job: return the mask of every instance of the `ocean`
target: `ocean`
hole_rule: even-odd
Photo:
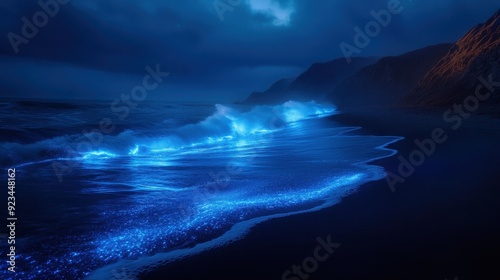
[[[16,232],[15,241],[15,275],[5,268],[0,271],[0,279],[135,279],[142,273],[163,264],[240,239],[256,224],[275,218],[323,209],[338,203],[365,183],[384,178],[385,172],[382,167],[370,164],[374,160],[394,155],[395,151],[384,147],[402,138],[395,136],[375,136],[364,134],[362,128],[345,126],[328,118],[339,113],[334,106],[309,102],[289,102],[274,106],[262,106],[207,104],[176,104],[164,102],[143,102],[118,111],[104,101],[17,101],[0,101],[0,160],[7,179],[7,169],[16,169],[15,201]]]

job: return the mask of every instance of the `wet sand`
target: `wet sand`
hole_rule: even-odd
[[[432,137],[432,130],[442,128],[448,138],[444,143],[436,145],[435,152],[426,158],[404,182],[396,184],[394,193],[385,180],[369,183],[360,187],[357,192],[343,199],[341,203],[318,212],[303,214],[267,221],[252,228],[245,237],[230,244],[169,264],[143,275],[141,279],[292,279],[420,279],[500,279],[498,267],[500,260],[500,152],[500,119],[484,115],[474,115],[467,119],[454,131],[451,127],[454,123],[446,123],[441,116],[446,109],[424,110],[385,108],[366,108],[350,111],[331,117],[332,121],[344,126],[359,126],[364,128],[359,133],[402,136],[406,139],[390,145],[400,154],[373,163],[385,167],[387,171],[398,174],[399,155],[407,159],[410,153],[418,148],[413,141]],[[324,261],[317,261],[318,265],[310,273],[303,270],[301,277],[293,272],[282,278],[284,272],[291,269],[292,265],[301,265],[306,258],[313,256],[320,237],[326,240],[330,234],[332,242],[342,244]]]

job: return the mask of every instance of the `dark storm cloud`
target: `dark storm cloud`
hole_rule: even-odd
[[[338,44],[343,41],[352,42],[354,34],[353,27],[362,26],[371,20],[370,11],[384,9],[388,1],[353,0],[349,1],[247,0],[225,12],[223,22],[219,17],[211,0],[172,1],[92,0],[70,0],[28,43],[19,45],[19,53],[15,54],[7,36],[10,31],[21,35],[22,17],[30,19],[41,8],[35,1],[4,0],[0,5],[0,34],[4,34],[0,42],[1,96],[18,95],[48,97],[82,97],[82,91],[89,91],[88,96],[115,98],[116,94],[131,81],[140,79],[146,65],[162,64],[162,69],[171,73],[164,91],[187,92],[192,100],[237,100],[254,90],[262,90],[278,78],[295,75],[312,63],[343,56]],[[396,54],[432,44],[454,41],[471,27],[489,17],[499,6],[495,1],[451,0],[438,1],[424,0],[400,0],[404,9],[401,14],[395,15],[389,26],[362,51],[361,56],[375,56]],[[68,93],[71,87],[86,84],[76,93]],[[57,83],[63,78],[74,83]]]

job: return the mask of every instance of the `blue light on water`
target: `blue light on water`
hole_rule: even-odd
[[[304,190],[291,191],[278,194],[258,195],[254,197],[248,197],[246,193],[233,192],[227,195],[218,196],[215,200],[204,201],[194,207],[193,211],[197,215],[182,217],[178,219],[173,219],[164,213],[167,224],[144,223],[148,216],[139,216],[143,212],[134,207],[125,214],[140,227],[136,228],[125,229],[100,236],[93,244],[96,248],[94,254],[104,261],[115,260],[125,257],[132,258],[142,254],[152,253],[164,245],[173,244],[171,239],[188,239],[186,234],[198,231],[210,230],[226,226],[224,224],[231,221],[237,222],[252,218],[256,213],[269,214],[275,211],[317,200],[327,200],[333,191],[338,188],[347,188],[363,180],[364,174],[352,174],[326,181],[325,185]],[[149,224],[141,228],[141,224]],[[163,220],[160,216],[159,221]]]
[[[137,155],[137,154],[139,151],[139,146],[137,145],[132,149],[130,150],[129,155]]]
[[[128,156],[136,156],[151,153],[168,153],[199,146],[210,145],[218,145],[230,141],[241,141],[249,137],[276,132],[283,127],[276,127],[276,120],[280,120],[290,127],[299,127],[298,122],[309,119],[324,117],[335,113],[334,106],[319,104],[313,101],[305,103],[290,101],[282,105],[274,106],[259,106],[248,112],[240,112],[234,109],[221,105],[216,105],[217,112],[197,124],[184,126],[178,129],[178,133],[198,135],[192,140],[178,140],[171,142],[179,135],[168,135],[162,138],[138,138],[134,139],[129,130],[113,138],[106,139],[105,143],[110,149],[99,147],[94,151],[79,153],[75,152],[75,156],[71,157],[62,156],[53,158],[36,160],[20,163],[16,166],[20,167],[55,161],[76,161],[81,160],[91,163],[95,160],[100,160]],[[122,142],[132,141],[135,143],[128,144],[126,148],[121,151]],[[50,143],[50,140],[45,140],[40,143],[33,144],[33,148],[41,144]],[[60,154],[67,154],[67,150],[62,149]],[[79,142],[67,144],[76,146]],[[50,150],[55,148],[49,145]],[[225,127],[231,128],[227,131]]]
[[[100,151],[95,151],[89,152],[84,154],[82,158],[84,159],[95,158],[108,158],[117,157],[118,155],[111,153],[111,152],[99,150]]]
[[[92,227],[66,232],[57,232],[57,237],[41,236],[42,242],[27,245],[19,259],[31,266],[19,275],[27,279],[84,277],[101,267],[125,260],[140,262],[145,258],[163,253],[167,254],[161,261],[169,260],[176,249],[186,250],[186,254],[192,253],[203,244],[213,242],[236,227],[250,228],[253,224],[244,224],[257,219],[265,220],[278,215],[291,215],[299,212],[316,210],[331,205],[363,183],[383,177],[381,168],[363,164],[375,158],[393,155],[393,151],[379,149],[383,144],[395,140],[391,137],[352,136],[351,140],[337,135],[350,132],[353,128],[338,128],[325,126],[315,119],[335,113],[334,107],[310,103],[288,102],[279,106],[260,106],[248,111],[241,111],[222,105],[217,106],[217,112],[200,122],[159,133],[126,132],[106,138],[103,145],[90,152],[79,154],[72,158],[58,157],[58,161],[80,161],[82,165],[74,165],[74,173],[66,179],[70,196],[90,200],[92,205],[75,206],[74,212],[92,220]],[[19,164],[26,172],[50,183],[53,173],[47,174],[35,164],[51,162],[55,159],[43,159]],[[66,213],[68,204],[65,197],[62,204],[52,203],[50,207],[61,207],[55,212]],[[47,260],[46,251],[54,252]],[[52,191],[58,193],[61,185],[57,186]],[[7,275],[0,271],[0,278]]]
[[[295,122],[300,120],[304,118],[304,116],[300,111],[296,110],[289,110],[285,112],[284,115],[287,122]]]

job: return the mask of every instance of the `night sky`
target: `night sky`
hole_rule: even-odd
[[[217,11],[212,0],[190,0],[184,1],[162,0],[59,0],[58,9],[28,42],[19,44],[16,55],[8,34],[22,36],[23,16],[33,23],[33,15],[42,9],[37,1],[1,0],[0,5],[0,32],[3,36],[0,42],[0,97],[54,98],[63,99],[114,99],[142,82],[147,64],[154,68],[158,63],[162,71],[171,73],[160,86],[149,95],[148,99],[195,102],[204,101],[231,102],[244,99],[252,91],[263,90],[279,78],[296,76],[313,63],[343,57],[339,45],[343,41],[353,44],[355,26],[362,28],[373,18],[369,11],[386,9],[388,1],[348,0],[242,0],[222,0],[217,4],[220,9],[231,3],[236,4],[220,16],[222,10]],[[489,18],[499,7],[495,0],[401,0],[402,13],[392,16],[391,21],[358,56],[378,56],[395,55],[429,45],[455,41],[473,26]],[[44,3],[56,0],[40,0]]]

